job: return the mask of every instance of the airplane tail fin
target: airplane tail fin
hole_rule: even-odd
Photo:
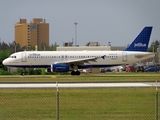
[[[152,29],[152,27],[145,27],[134,40],[124,51],[135,51],[146,52],[148,48],[148,44],[149,42]]]

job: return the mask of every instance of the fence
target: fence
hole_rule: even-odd
[[[86,89],[88,88],[74,89],[67,89],[63,88],[58,90],[54,89],[0,89],[0,119],[7,120],[56,120],[57,119],[64,120],[120,120],[151,120],[158,119],[160,105],[157,103],[160,103],[158,98],[160,97],[156,88],[98,88],[94,89],[92,88]]]

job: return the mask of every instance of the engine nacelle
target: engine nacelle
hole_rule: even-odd
[[[69,70],[69,65],[67,64],[51,64],[51,72],[68,72]]]

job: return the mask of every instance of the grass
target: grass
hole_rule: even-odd
[[[120,120],[150,120],[155,119],[155,88],[116,88],[108,89],[103,88],[101,89],[59,89],[59,116],[60,120]],[[56,119],[56,89],[22,89],[18,90],[14,89],[0,89],[0,120],[51,120]],[[159,73],[106,73],[104,74],[91,74],[87,75],[83,74],[80,76],[60,75],[54,76],[0,76],[0,82],[101,82],[134,81],[156,81],[156,80],[160,81],[160,77]],[[159,112],[160,110],[160,104],[159,106]],[[160,93],[159,96],[160,99]]]
[[[0,113],[0,118],[9,119],[43,119],[47,117],[48,118],[52,117],[53,118],[55,114],[52,112],[56,111],[54,110],[55,106],[53,98],[56,96],[54,94],[55,92],[47,90],[1,90],[0,93],[1,106]],[[52,105],[54,106],[51,106]]]
[[[143,73],[139,72],[141,73],[109,73],[95,74],[91,74],[87,75],[83,74],[79,76],[63,75],[55,75],[37,76],[28,76],[30,75],[22,76],[0,76],[0,82],[106,82],[129,81],[160,81],[160,73]]]
[[[148,120],[155,119],[155,88],[129,88],[127,89],[61,89],[59,92],[59,116],[60,120],[107,120],[115,120],[119,119],[124,120],[131,120],[135,119],[144,120]],[[15,120],[19,119],[20,120],[27,120],[25,119],[34,120],[44,120],[56,119],[56,90],[31,90],[0,90],[0,102],[1,106],[0,113],[0,119]]]

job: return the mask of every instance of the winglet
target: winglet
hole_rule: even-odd
[[[123,51],[135,51],[146,52],[148,48],[148,44],[149,42],[152,29],[152,26],[148,26],[150,27],[145,27],[140,33],[134,40],[130,45],[131,46],[129,46]]]

